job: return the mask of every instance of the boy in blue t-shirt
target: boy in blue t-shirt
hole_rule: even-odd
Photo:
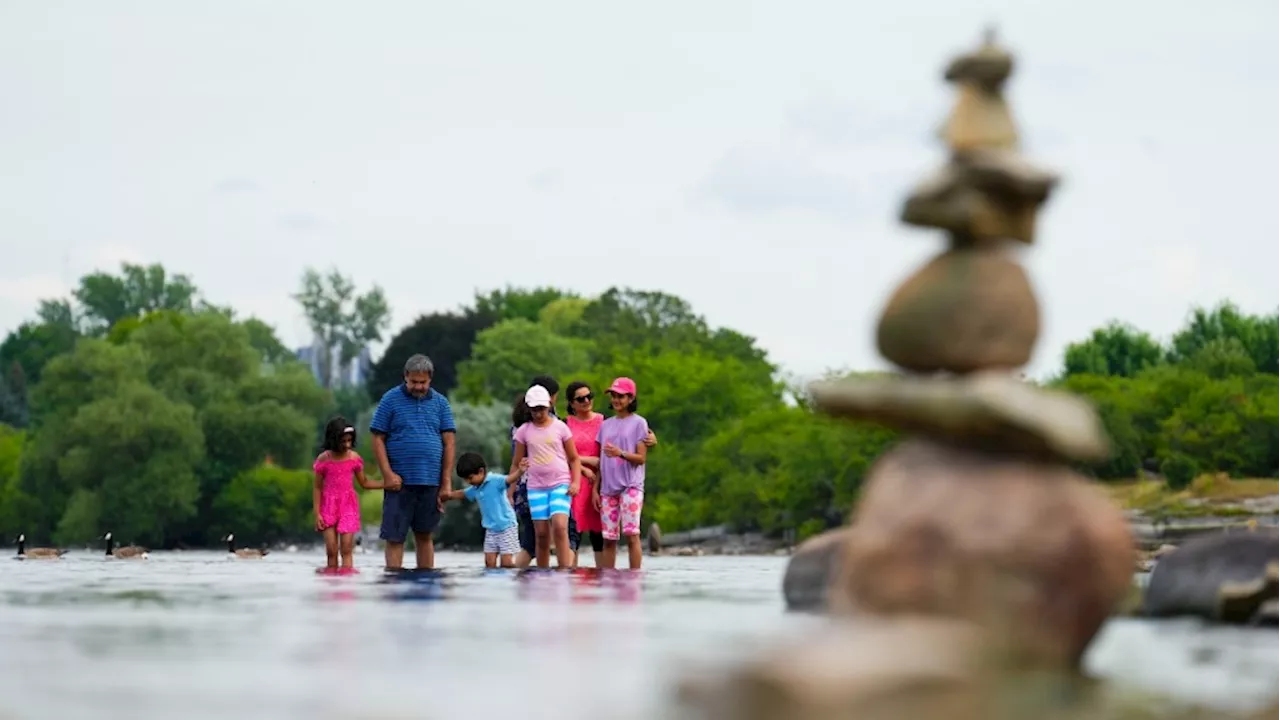
[[[516,515],[508,497],[507,487],[517,482],[527,467],[527,460],[509,475],[488,472],[484,458],[477,453],[469,452],[461,455],[456,462],[456,473],[469,484],[464,490],[452,490],[440,493],[443,500],[472,500],[479,504],[485,535],[483,548],[486,568],[515,568],[514,555],[520,551],[519,535]]]

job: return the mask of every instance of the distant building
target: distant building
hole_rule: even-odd
[[[334,366],[331,370],[329,386],[333,389],[364,385],[368,380],[372,366],[372,356],[368,347],[364,347],[348,364],[342,366],[340,347],[335,347],[332,351],[331,356]],[[311,346],[297,349],[295,354],[298,360],[307,365],[318,382],[325,384],[322,375],[320,342],[318,338]]]

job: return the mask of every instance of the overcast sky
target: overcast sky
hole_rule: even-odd
[[[1114,317],[1166,336],[1180,325],[1190,306],[1229,298],[1251,311],[1273,311],[1279,294],[1277,1],[1035,0],[754,3],[735,0],[630,4],[590,2],[69,2],[0,2],[0,331],[32,317],[39,298],[63,295],[80,275],[129,260],[190,274],[208,298],[274,323],[286,344],[303,345],[310,335],[291,295],[305,266],[339,266],[362,287],[378,282],[388,293],[396,329],[423,313],[456,308],[480,288],[551,283],[592,295],[616,283],[682,295],[712,322],[754,335],[785,370],[806,377],[830,367],[880,367],[873,340],[875,317],[894,284],[944,244],[936,233],[902,227],[895,218],[910,186],[945,158],[933,133],[954,97],[940,76],[947,58],[976,44],[984,24],[994,20],[1020,62],[1008,92],[1029,156],[1063,173],[1065,182],[1043,212],[1037,245],[1025,256],[1041,298],[1045,322],[1031,373],[1053,372],[1065,344]]]

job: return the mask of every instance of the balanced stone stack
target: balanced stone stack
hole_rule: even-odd
[[[908,433],[907,439],[879,459],[869,475],[832,582],[830,605],[836,611],[883,616],[923,615],[964,620],[989,630],[1018,661],[1048,667],[1075,666],[1091,638],[1129,588],[1134,560],[1132,539],[1125,518],[1100,490],[1070,468],[1072,463],[1106,458],[1110,447],[1094,409],[1076,396],[1039,389],[1014,373],[1030,359],[1039,333],[1039,307],[1028,277],[1009,249],[1035,242],[1036,214],[1055,188],[1056,177],[1019,156],[1017,130],[1002,94],[1014,61],[989,35],[977,51],[952,61],[944,77],[959,88],[958,101],[940,133],[950,151],[949,163],[910,194],[901,213],[904,223],[945,231],[949,246],[900,284],[882,312],[877,329],[878,351],[908,374],[876,379],[818,383],[813,389],[818,408],[835,416],[882,423]]]

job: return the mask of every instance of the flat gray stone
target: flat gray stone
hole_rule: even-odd
[[[962,376],[913,377],[895,376],[816,382],[809,387],[818,409],[836,417],[868,421],[911,433],[974,447],[1050,456],[1070,461],[1098,461],[1106,459],[1112,450],[1096,411],[1088,401],[1068,393],[1042,389],[1004,373],[985,372]]]

